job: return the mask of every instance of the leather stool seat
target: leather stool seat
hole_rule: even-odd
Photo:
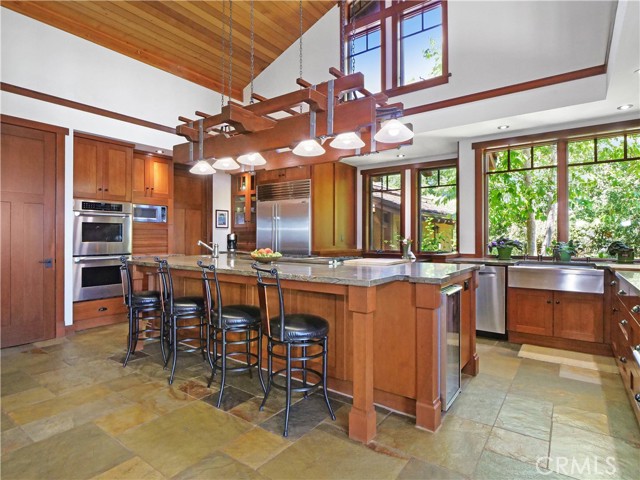
[[[204,298],[195,296],[176,297],[173,302],[174,312],[180,314],[191,312],[204,311],[205,305]]]
[[[328,322],[324,318],[310,314],[295,313],[297,314],[285,314],[284,341],[306,341],[311,339],[324,337],[328,334],[329,328]],[[275,337],[280,337],[280,317],[272,317],[270,321],[271,335]]]
[[[231,305],[222,307],[222,328],[239,328],[259,324],[260,322],[260,311],[259,307],[248,305]],[[217,322],[217,313],[214,308],[212,311],[212,319]]]
[[[160,295],[159,291],[150,291],[140,291],[132,293],[132,305],[138,307],[143,307],[158,306],[161,304]],[[129,300],[128,295],[125,295],[125,302],[127,305]]]

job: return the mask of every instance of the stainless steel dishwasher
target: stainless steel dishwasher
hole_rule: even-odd
[[[500,338],[506,338],[506,333],[505,297],[506,293],[505,286],[506,266],[493,266],[483,265],[478,274],[479,281],[476,296],[476,329],[480,334]]]

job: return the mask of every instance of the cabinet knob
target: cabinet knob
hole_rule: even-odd
[[[640,393],[636,393],[634,397],[636,401],[640,403]]]
[[[621,289],[618,291],[618,295],[627,295],[627,292]]]
[[[622,356],[620,357],[619,358],[620,362],[623,363],[627,363],[627,361],[626,357]]]
[[[612,311],[614,312],[618,312],[620,310],[616,307],[612,307]]]
[[[102,191],[102,187],[101,189],[100,187],[96,190],[101,191]]]
[[[550,304],[553,302],[551,300],[546,300],[548,301],[545,303]]]
[[[640,313],[640,305],[636,305],[631,308],[631,312],[636,313]]]
[[[619,323],[623,326],[627,326],[628,325],[628,321],[625,319],[621,319]]]
[[[105,187],[104,191],[108,191],[110,189],[106,188]]]
[[[560,301],[558,300],[555,301],[556,304],[560,304]]]
[[[610,282],[610,286],[614,286],[618,283],[614,280]]]
[[[102,312],[103,311],[107,311],[108,309],[109,308],[102,306],[104,307],[100,307],[99,306],[98,311]]]

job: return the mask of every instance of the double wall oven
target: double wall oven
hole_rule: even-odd
[[[74,200],[73,256],[74,301],[87,300],[117,296],[122,293],[120,269],[120,255],[131,255],[132,245],[132,207],[131,203],[111,202],[100,202],[93,200]]]

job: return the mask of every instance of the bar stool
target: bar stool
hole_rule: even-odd
[[[329,327],[327,320],[316,315],[300,313],[285,314],[284,301],[278,270],[274,268],[269,269],[260,267],[255,262],[251,267],[257,271],[257,281],[262,320],[266,326],[269,380],[263,401],[259,410],[264,408],[272,386],[286,391],[285,422],[283,436],[287,438],[292,392],[302,392],[306,398],[309,392],[318,387],[322,388],[326,404],[332,420],[336,419],[329,401],[326,382],[327,376],[327,338]],[[279,311],[278,315],[272,317],[269,313],[268,290],[272,288],[277,290]],[[307,366],[307,362],[317,358],[322,358],[322,373]],[[302,387],[291,387],[292,372],[300,372],[302,379]],[[273,358],[285,360],[285,368],[273,372]],[[285,373],[285,386],[276,381],[277,377]],[[308,374],[319,380],[312,384],[308,384]],[[280,354],[275,352],[274,347],[283,347],[286,353]],[[321,349],[316,353],[308,353],[308,347]],[[300,350],[300,356],[293,356],[293,348]]]
[[[165,324],[164,319],[161,313],[161,306],[160,293],[157,291],[142,291],[134,292],[131,275],[130,266],[126,256],[121,256],[120,260],[122,264],[120,268],[121,273],[124,302],[128,309],[128,317],[129,327],[127,352],[123,364],[125,368],[131,355],[134,353],[138,342],[141,338],[141,334],[151,334],[142,338],[142,341],[160,339],[160,342],[163,361],[166,361],[166,355],[164,342],[165,338]],[[153,324],[160,318],[159,327]],[[141,330],[141,322],[146,322],[146,325]],[[159,333],[159,337],[152,334]],[[155,313],[152,315],[147,315],[150,313]]]
[[[206,302],[205,306],[207,315],[207,342],[206,347],[207,355],[212,371],[207,387],[210,387],[217,369],[221,369],[221,385],[216,407],[220,407],[224,391],[227,372],[239,373],[248,371],[251,376],[253,367],[257,367],[259,379],[263,392],[266,392],[261,370],[262,332],[260,310],[257,306],[238,304],[223,306],[220,285],[216,268],[214,264],[206,265],[199,259],[197,263],[202,269],[202,275],[204,286]],[[228,360],[236,358],[242,359],[246,363],[233,367],[228,366]],[[256,353],[251,352],[251,344],[258,344]],[[215,300],[212,292],[212,282],[215,287]],[[244,345],[243,349],[233,349],[238,345]],[[218,354],[218,346],[222,350]]]
[[[167,260],[156,257],[155,260],[158,264],[158,272],[160,279],[160,295],[163,313],[169,328],[168,342],[169,346],[169,354],[172,358],[172,366],[168,384],[173,383],[177,361],[179,342],[184,346],[183,351],[192,352],[199,349],[204,357],[205,310],[204,298],[197,296],[189,296],[175,297],[172,275]],[[191,332],[195,330],[196,334],[178,339],[178,332]],[[197,341],[200,346],[195,347],[188,342]],[[167,357],[164,364],[167,368],[169,357]],[[198,323],[188,322],[196,318]]]

